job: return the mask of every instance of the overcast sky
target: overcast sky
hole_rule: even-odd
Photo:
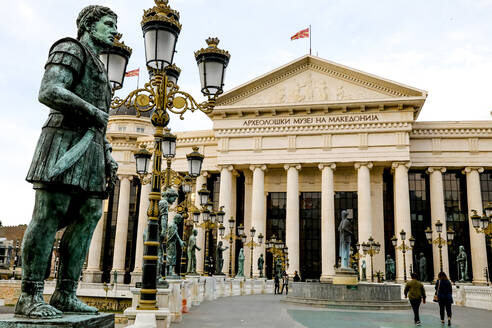
[[[490,76],[492,71],[492,0],[446,1],[424,0],[403,1],[331,0],[258,0],[242,1],[220,0],[170,0],[171,6],[180,12],[183,26],[178,42],[175,63],[183,69],[179,82],[181,88],[199,97],[198,69],[192,52],[206,45],[204,41],[208,36],[218,36],[221,41],[219,46],[230,51],[231,57],[226,78],[226,91],[306,54],[309,50],[309,39],[290,41],[290,36],[311,24],[313,54],[323,58],[427,91],[429,95],[418,120],[489,120],[492,107]],[[0,163],[0,220],[6,225],[28,223],[32,212],[34,193],[30,184],[24,181],[41,127],[47,116],[47,108],[37,102],[37,94],[49,48],[54,41],[67,36],[76,37],[75,21],[79,10],[95,1],[75,0],[21,0],[11,1],[3,0],[0,7],[3,14],[0,23],[0,63],[0,98],[2,102],[0,114],[0,148],[2,152]],[[96,4],[107,5],[118,14],[118,30],[122,33],[124,42],[133,48],[128,70],[141,67],[140,85],[147,79],[140,22],[143,10],[154,5],[152,0],[100,0]],[[174,116],[170,127],[175,131],[212,128],[210,120],[200,113],[192,113],[182,122]],[[136,87],[137,78],[127,78],[120,97]]]

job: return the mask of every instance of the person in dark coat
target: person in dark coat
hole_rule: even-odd
[[[280,294],[280,280],[278,275],[275,275],[274,278],[274,283],[275,285],[274,290],[274,294]]]
[[[452,315],[451,304],[453,303],[452,290],[452,286],[450,281],[444,272],[440,272],[438,275],[438,280],[435,286],[440,312],[441,323],[444,325],[445,322],[444,317],[444,313],[445,309],[448,319],[448,326],[451,326],[451,319]]]
[[[288,294],[288,289],[289,277],[285,270],[284,272],[283,270],[282,277],[282,287],[280,293],[280,294],[284,294],[283,293],[285,287],[286,293],[287,296]]]
[[[301,280],[299,276],[297,271],[295,271],[294,274],[293,281],[296,282],[300,282]]]
[[[412,307],[414,314],[414,323],[418,326],[422,325],[421,324],[419,316],[419,309],[421,302],[426,303],[426,296],[424,287],[422,283],[417,280],[417,274],[413,272],[411,274],[411,279],[406,285],[404,291],[405,298],[409,297],[408,298]]]

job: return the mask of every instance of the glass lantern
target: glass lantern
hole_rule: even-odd
[[[174,158],[176,154],[176,139],[177,139],[176,135],[172,134],[168,128],[167,131],[163,136],[162,139],[162,151],[163,157],[168,158]]]
[[[167,66],[172,64],[177,40],[182,26],[179,22],[179,13],[171,8],[166,0],[155,0],[156,6],[150,9],[144,11],[144,13],[141,24],[142,28],[145,46],[145,51],[147,66],[157,70],[162,70]]]
[[[202,190],[201,188],[198,192],[200,203],[201,206],[205,206],[207,204],[210,193],[210,191],[206,189],[207,185],[206,184],[202,184]]]
[[[424,232],[425,232],[426,238],[429,241],[433,240],[432,239],[432,229],[429,227],[427,227]]]
[[[442,233],[442,228],[443,224],[439,221],[441,220],[437,220],[436,224],[435,222],[436,229],[438,233]]]
[[[188,175],[186,175],[183,179],[182,187],[182,191],[186,194],[190,193],[192,190],[193,183],[193,179]]]
[[[134,154],[136,165],[136,170],[137,174],[142,175],[143,175],[147,174],[150,160],[152,156],[152,155],[146,148],[144,144],[142,144],[140,150]]]
[[[217,229],[219,229],[219,233],[220,237],[224,237],[225,230],[225,226],[221,224],[220,224],[219,228]]]
[[[414,237],[412,235],[409,239],[410,247],[413,248],[415,244],[415,240],[416,241]]]
[[[233,229],[235,224],[235,220],[231,217],[228,221],[229,223],[229,228],[232,230]]]
[[[244,228],[243,224],[240,224],[237,229],[237,232],[239,236],[242,236],[244,233]]]
[[[403,241],[407,240],[406,239],[406,232],[403,230],[401,230],[400,234],[402,242]]]
[[[208,38],[206,41],[208,48],[203,48],[195,52],[195,57],[199,70],[201,85],[201,91],[206,96],[219,96],[223,91],[225,72],[231,55],[226,51],[218,48],[219,40],[218,38]]]
[[[476,210],[472,210],[472,214],[473,213],[470,218],[471,218],[473,227],[476,229],[480,228],[480,223],[481,219],[480,215],[478,215]]]
[[[395,234],[391,239],[392,244],[395,248],[397,245],[398,240]]]
[[[122,89],[127,66],[130,57],[132,53],[132,49],[124,44],[121,40],[122,34],[117,34],[115,37],[113,46],[106,50],[101,51],[100,58],[104,64],[106,68],[107,74],[113,90]]]
[[[451,242],[454,240],[455,233],[453,229],[450,226],[447,231],[447,240]]]
[[[224,206],[220,206],[219,211],[217,211],[217,220],[219,223],[223,223],[224,221],[225,212],[223,210]]]
[[[186,155],[188,163],[188,167],[189,175],[196,178],[200,175],[202,165],[204,158],[204,156],[198,152],[199,148],[195,146],[191,149],[194,150],[189,154]]]
[[[262,233],[261,232],[258,236],[258,243],[261,245],[263,241],[263,239],[264,237]]]
[[[255,236],[256,230],[253,226],[250,230],[250,236],[253,238]]]

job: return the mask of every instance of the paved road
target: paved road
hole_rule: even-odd
[[[283,296],[265,295],[252,295],[246,296],[220,298],[214,302],[205,301],[199,306],[191,309],[189,313],[183,315],[182,323],[173,324],[172,327],[181,328],[323,328],[329,327],[340,328],[350,327],[355,328],[407,328],[414,327],[412,311],[348,311],[336,309],[316,308],[281,302]],[[482,310],[453,306],[453,327],[466,328],[492,327],[492,311]],[[421,313],[422,327],[441,327],[439,317],[437,304],[431,302],[421,307]]]

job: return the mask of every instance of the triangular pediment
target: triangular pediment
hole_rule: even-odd
[[[311,103],[326,103],[360,101],[368,100],[369,101],[410,97],[426,97],[427,93],[425,91],[410,87],[319,58],[307,55],[229,91],[219,97],[217,105],[221,107],[226,106],[243,107],[263,105],[277,105]]]

